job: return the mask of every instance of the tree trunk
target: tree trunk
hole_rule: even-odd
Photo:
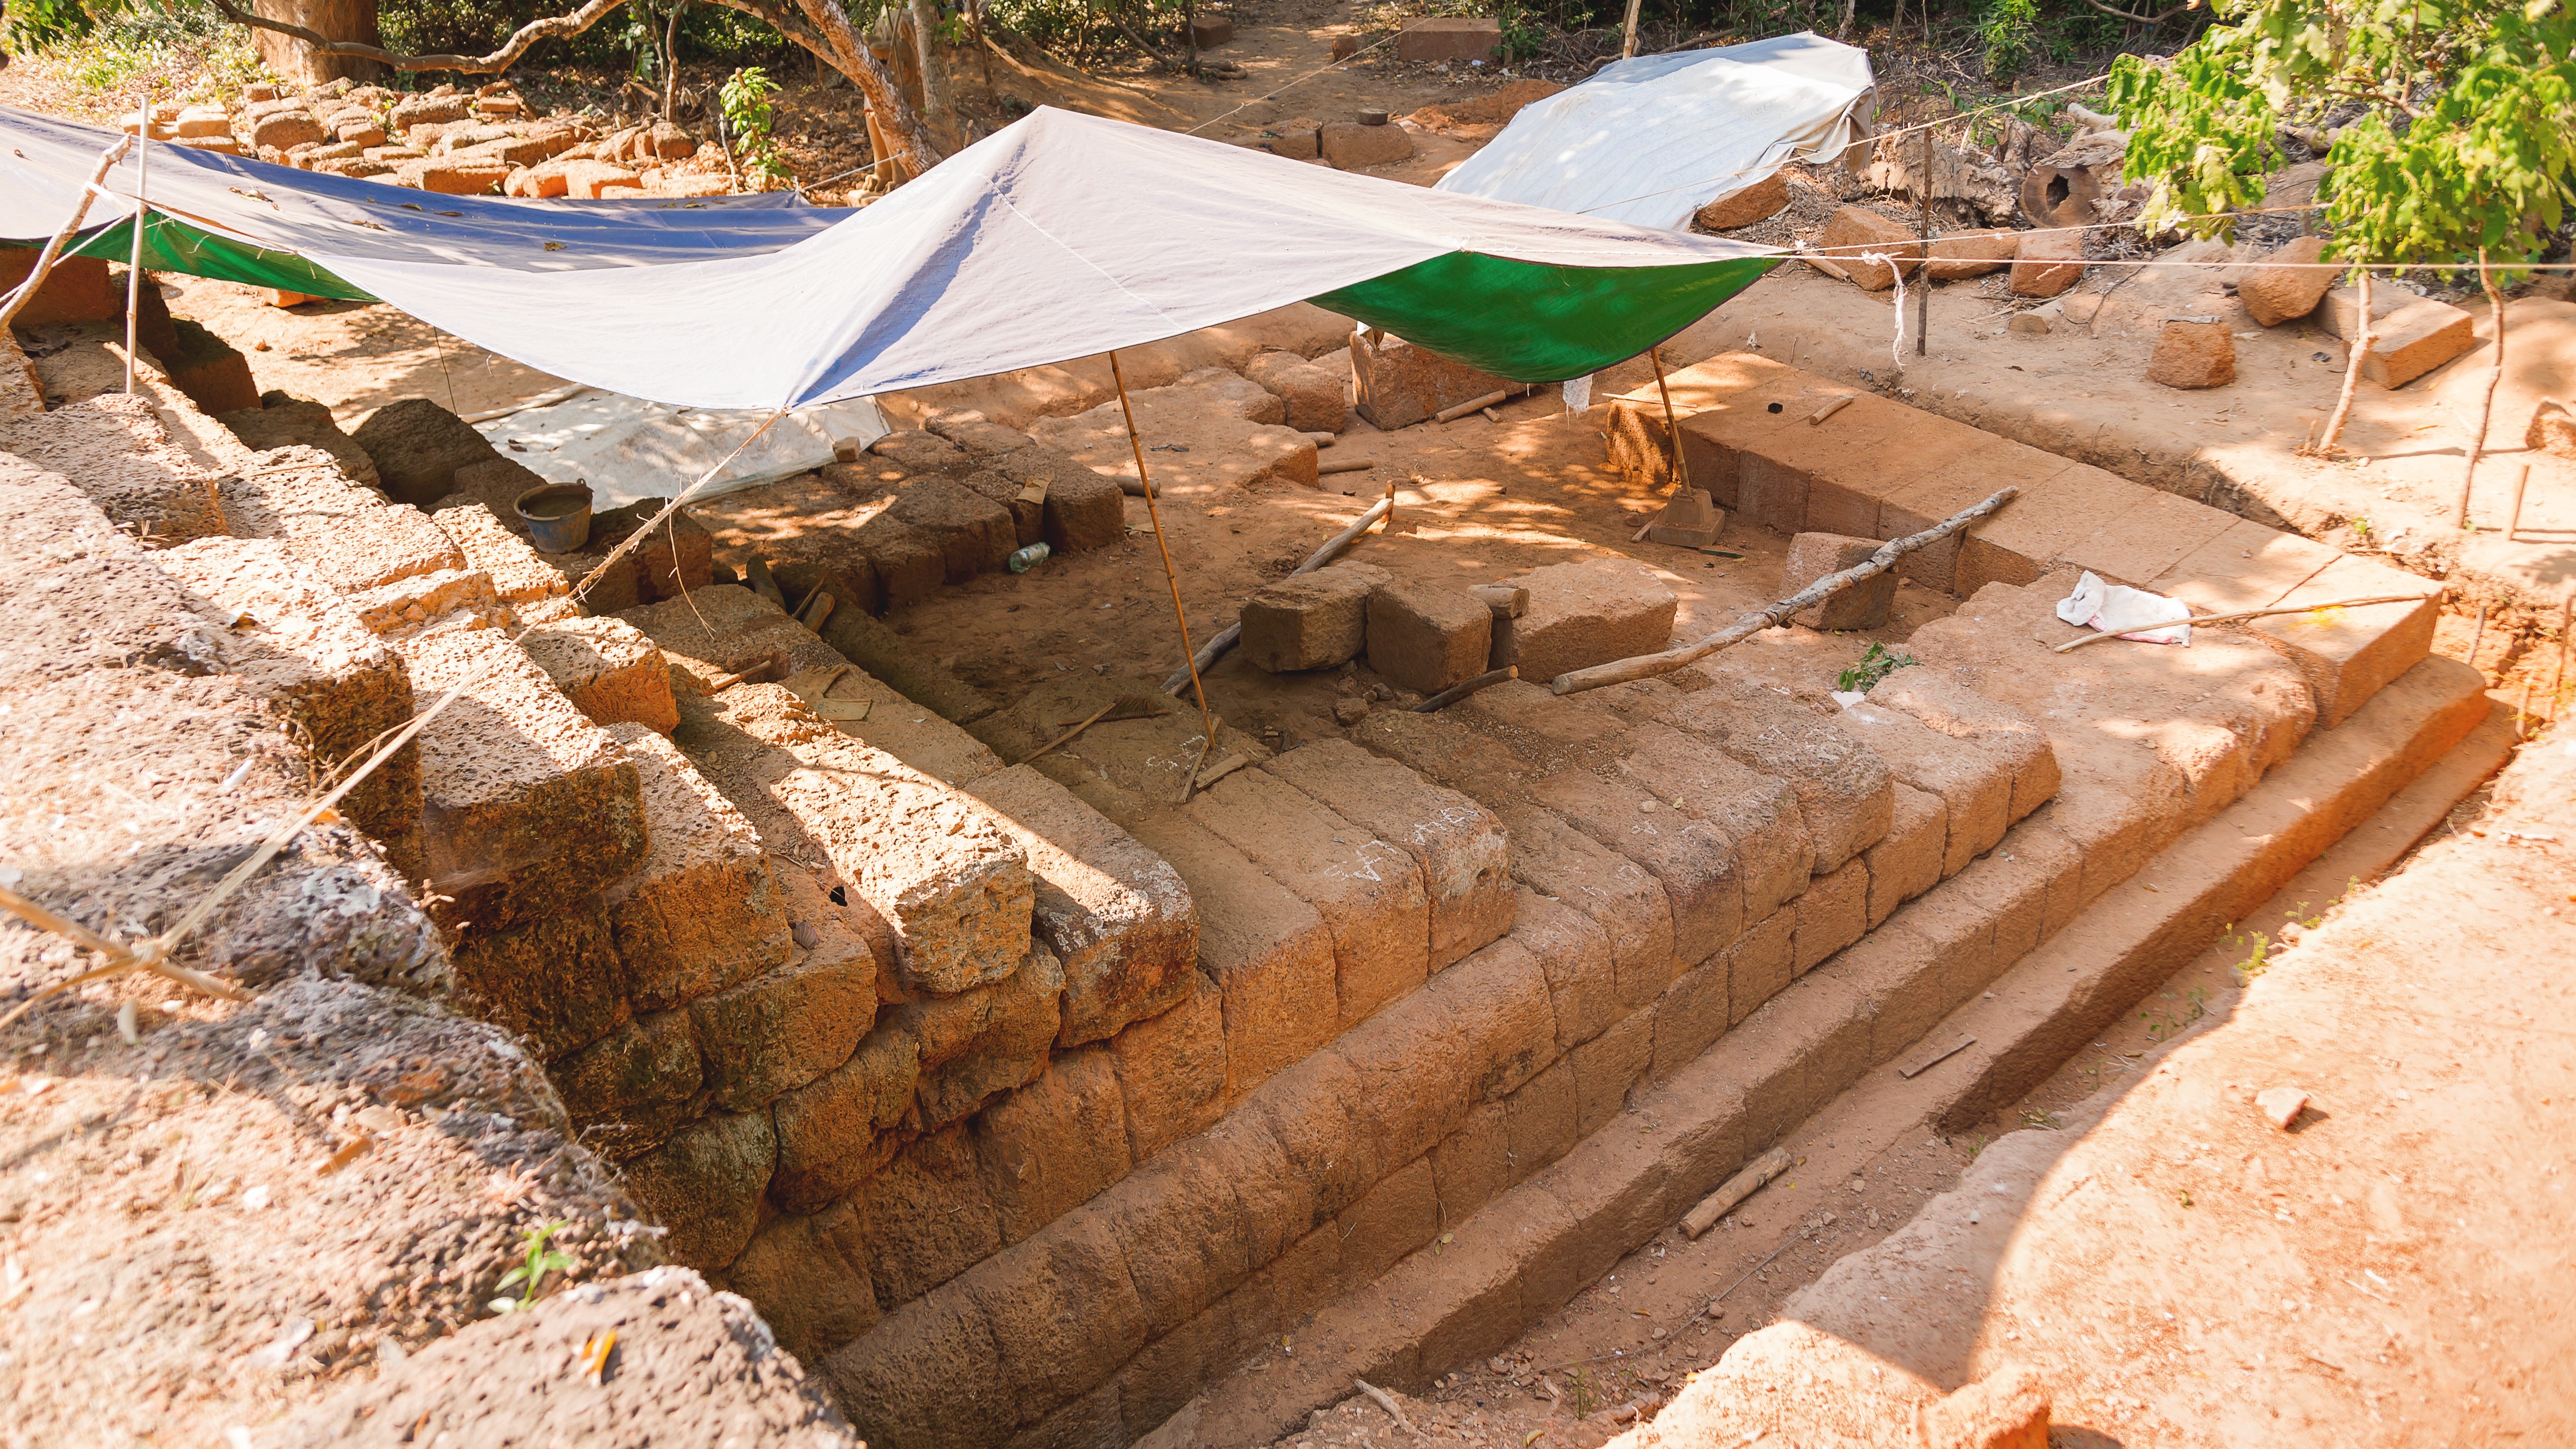
[[[382,44],[376,0],[255,0],[251,7],[255,14],[301,25],[333,40],[378,46]],[[271,31],[256,31],[256,42],[261,61],[288,83],[309,87],[344,77],[363,82],[376,80],[384,69],[374,61],[358,57],[315,54],[305,42]]]
[[[892,75],[853,31],[846,12],[836,0],[797,0],[797,6],[822,36],[835,66],[851,78],[865,95],[879,125],[914,175],[920,174],[945,157],[918,115],[904,98]]]

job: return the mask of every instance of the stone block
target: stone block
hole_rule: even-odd
[[[988,1101],[1035,1078],[1043,1070],[1060,1027],[1063,979],[1060,965],[1044,945],[1035,945],[1020,966],[1003,981],[953,997],[920,999],[892,1009],[888,1016],[898,1028],[911,1031],[921,1040],[921,1075],[914,1095],[923,1128],[934,1130],[965,1119]]]
[[[1429,1157],[1440,1213],[1445,1221],[1464,1221],[1513,1185],[1508,1127],[1508,1108],[1504,1102],[1483,1102],[1470,1111],[1465,1125],[1433,1149]]]
[[[1244,604],[1239,620],[1242,631],[1239,646],[1248,662],[1273,674],[1332,667],[1357,657],[1365,646],[1369,593],[1392,578],[1385,570],[1346,562],[1283,579],[1257,589]]]
[[[2165,320],[2152,351],[2147,371],[2148,380],[2185,391],[2225,386],[2235,379],[2235,348],[2228,322],[2218,318],[2178,317]]]
[[[841,934],[828,949],[800,950],[796,957],[738,985],[689,1001],[688,1008],[705,1061],[704,1086],[716,1107],[734,1111],[754,1110],[846,1063],[873,1024],[878,1003],[875,960],[863,942]]]
[[[2362,363],[2362,378],[2386,388],[2396,389],[2469,351],[2476,345],[2473,317],[2467,310],[2425,297],[2405,305],[2374,324],[2371,346]]]
[[[974,1119],[969,1128],[989,1195],[996,1206],[1003,1242],[1019,1242],[1127,1175],[1132,1165],[1123,1091],[1108,1046],[1094,1046],[1055,1054],[1039,1078],[997,1099]]]
[[[1812,849],[1811,869],[1820,873],[1836,869],[1887,834],[1892,815],[1892,783],[1885,763],[1828,719],[1772,689],[1729,671],[1722,660],[1713,660],[1665,676],[1661,682],[1611,687],[1601,693],[1611,707],[1640,713],[1693,735],[1749,768],[1786,784],[1794,793]]]
[[[1627,1010],[1619,996],[1616,970],[1607,933],[1594,921],[1560,900],[1552,900],[1522,886],[1517,888],[1517,915],[1512,935],[1540,964],[1549,988],[1551,1013],[1556,1024],[1558,1054],[1596,1035]]]
[[[1491,60],[1501,40],[1499,21],[1489,18],[1431,17],[1405,21],[1397,37],[1397,60],[1407,64]]]
[[[294,724],[319,765],[341,765],[370,753],[375,742],[413,717],[414,701],[408,670],[394,652],[370,633],[317,576],[297,563],[277,540],[203,538],[157,553],[156,560],[188,593],[190,606],[221,626],[215,637],[224,672],[269,697]],[[387,839],[410,831],[419,820],[422,805],[419,747],[411,744],[390,759],[341,802],[345,814],[372,838]]]
[[[897,428],[869,444],[868,452],[910,473],[962,473],[972,467],[971,460],[960,445],[926,430]]]
[[[1034,445],[1002,458],[995,466],[1002,475],[1025,487],[1044,485],[1042,532],[1052,552],[1072,553],[1110,546],[1125,541],[1125,495],[1118,483],[1059,450]]]
[[[678,728],[679,717],[662,651],[637,629],[616,618],[578,617],[535,627],[521,635],[521,646],[573,704],[596,723],[606,725],[632,721],[666,736]]]
[[[1195,977],[1198,914],[1190,891],[1171,865],[1061,786],[1026,765],[975,780],[970,791],[1022,850],[1035,881],[1033,931],[1062,961],[1066,985],[1060,1045],[1069,1048],[1118,1035],[1133,1022],[1163,1014],[1188,1001]]]
[[[813,1212],[854,1192],[901,1147],[900,1128],[915,1120],[915,1092],[920,1070],[918,1037],[882,1022],[861,1043],[846,1062],[805,1087],[784,1094],[772,1106],[779,1142],[778,1168],[769,1193],[778,1206],[792,1212]]]
[[[1941,796],[1900,783],[1894,786],[1894,819],[1886,835],[1863,856],[1869,872],[1868,923],[1874,929],[1905,902],[1929,890],[1940,881],[1947,837],[1947,806]]]
[[[824,641],[878,681],[917,706],[927,708],[941,718],[962,727],[991,714],[997,705],[991,696],[958,678],[921,648],[855,604],[845,609],[835,588],[836,605],[821,631]],[[813,565],[791,564],[773,568],[773,574],[792,599],[804,596],[796,575]],[[813,586],[830,588],[833,580],[823,573]]]
[[[1932,279],[1938,281],[1957,280],[2001,270],[2013,260],[2019,247],[2019,233],[2008,230],[1955,233],[1933,239],[1925,272]]]
[[[933,435],[953,443],[975,457],[989,459],[1009,455],[1034,445],[1034,439],[1029,434],[989,420],[981,412],[947,413],[929,420],[924,427]]]
[[[1783,568],[1780,590],[1783,596],[1794,594],[1824,577],[1868,561],[1882,545],[1875,539],[1806,531],[1793,537]],[[1833,595],[1798,615],[1795,622],[1824,631],[1868,630],[1884,626],[1890,613],[1899,577],[1891,568]]]
[[[175,343],[169,352],[156,351],[172,384],[203,412],[210,415],[257,407],[260,393],[245,358],[221,337],[190,319],[177,319],[171,323]]]
[[[1339,1029],[1336,952],[1332,931],[1317,911],[1220,838],[1180,814],[1161,812],[1131,823],[1140,840],[1174,864],[1188,884],[1198,915],[1198,967],[1222,996],[1227,1102],[1236,1102],[1273,1075],[1323,1047]]]
[[[328,406],[276,390],[262,395],[257,406],[219,414],[216,419],[255,452],[300,445],[321,449],[337,459],[345,475],[354,483],[373,486],[379,482],[374,462],[338,425]]]
[[[1318,130],[1318,150],[1324,161],[1338,169],[1352,171],[1409,160],[1415,151],[1411,133],[1397,125],[1337,121],[1324,123]]]
[[[2419,576],[2363,559],[2339,558],[2279,601],[2282,606],[2321,605],[2345,598],[2422,594],[2422,602],[2324,609],[2251,621],[2250,628],[2290,659],[2306,679],[2315,698],[2317,725],[2326,728],[2338,727],[2383,686],[2428,656],[2439,614],[2435,585]]]
[[[887,515],[936,542],[948,583],[963,583],[979,574],[1002,569],[1009,553],[1016,547],[1016,523],[1009,510],[951,478],[923,475],[902,482]]]
[[[1332,932],[1335,946],[1339,1027],[1346,1029],[1420,986],[1428,976],[1429,896],[1414,858],[1265,773],[1243,769],[1195,795],[1183,813],[1235,847],[1318,911]]]
[[[1285,405],[1285,425],[1303,432],[1340,433],[1347,424],[1349,381],[1346,375],[1310,361],[1296,352],[1274,351],[1258,355],[1244,368],[1244,376],[1278,396]]]
[[[2011,290],[2016,296],[2055,297],[2073,288],[2082,280],[2085,269],[2082,232],[2072,231],[2035,231],[2023,234],[2017,247],[2011,272]]]
[[[2026,713],[1978,694],[1954,677],[1934,669],[1916,668],[1893,672],[1870,692],[1869,702],[1911,715],[1933,731],[1991,758],[2012,780],[2008,818],[2016,823],[2057,795],[2062,774],[2050,739]]]
[[[854,1201],[877,1248],[871,1263],[879,1303],[890,1308],[910,1302],[992,1255],[1001,1245],[997,1211],[983,1185],[971,1142],[962,1126],[926,1136],[906,1146],[870,1179]]]
[[[1364,420],[1389,432],[1428,419],[1447,408],[1515,386],[1500,377],[1441,356],[1414,344],[1372,328],[1354,332],[1350,350],[1354,381],[1355,409]]]
[[[2147,583],[2148,590],[2178,597],[2205,613],[2228,613],[2267,607],[2342,556],[2329,546],[2242,519]]]
[[[869,1250],[863,1221],[848,1204],[836,1204],[816,1214],[782,1216],[764,1224],[725,1274],[728,1289],[749,1299],[783,1346],[805,1364],[818,1365],[824,1356],[860,1337],[881,1322],[868,1271]]]
[[[413,575],[341,596],[346,605],[372,633],[389,637],[403,635],[429,627],[499,628],[510,620],[488,575],[474,569],[448,569]]]
[[[1114,1380],[1119,1367],[1151,1338],[1143,1327],[1147,1313],[1125,1262],[1125,1249],[1111,1223],[1086,1214],[1004,1252],[989,1271],[968,1276],[958,1286],[981,1308],[992,1327],[1002,1367],[1024,1407],[1050,1410],[1039,1429],[1069,1423],[1062,1436],[1041,1432],[1039,1443],[1104,1442],[1103,1431],[1123,1438]]]
[[[1896,538],[1919,532],[1990,495],[1998,486],[2015,485],[2023,494],[2005,512],[2021,507],[2042,485],[2076,467],[2071,461],[2016,445],[1998,456],[1990,443],[1970,450],[1966,455],[1940,462],[1895,486],[1881,502],[1877,537]],[[1901,557],[1895,571],[1902,578],[1948,593],[1964,593],[1958,586],[1958,562],[1964,547],[1962,535],[1954,536]]]
[[[585,1145],[614,1161],[623,1161],[662,1143],[679,1125],[700,1114],[697,1093],[703,1078],[700,1053],[686,1012],[659,1012],[638,1017],[602,1039],[558,1061],[548,1073]]]
[[[1509,876],[1509,842],[1500,820],[1465,796],[1428,782],[1414,772],[1340,739],[1323,739],[1272,758],[1258,767],[1348,820],[1408,854],[1418,866],[1430,898],[1430,970],[1437,972],[1505,935],[1515,916],[1515,892]]]
[[[35,466],[62,475],[98,505],[111,521],[134,530],[149,546],[167,547],[193,539],[245,531],[218,501],[218,485],[170,435],[148,400],[117,394],[103,394],[17,420],[8,437],[9,451]]]
[[[609,733],[580,715],[524,653],[496,630],[452,630],[415,635],[397,642],[418,695],[429,700],[459,689],[462,695],[421,732],[424,843],[431,890],[450,899],[432,909],[443,924],[488,930],[562,911],[646,864],[649,848],[638,768]]]
[[[1124,1101],[1124,1117],[1131,1157],[1139,1163],[1215,1123],[1224,1109],[1227,1071],[1222,992],[1216,985],[1192,971],[1186,979],[1194,989],[1176,1006],[1127,1026],[1108,1042]]]
[[[1495,623],[1485,602],[1459,589],[1404,580],[1385,584],[1371,591],[1366,604],[1366,645],[1369,667],[1394,685],[1428,696],[1485,672]]]
[[[477,196],[499,192],[519,164],[502,155],[470,149],[408,162],[397,168],[398,183],[438,194]]]
[[[1506,1127],[1515,1181],[1524,1181],[1566,1154],[1579,1140],[1579,1104],[1574,1067],[1568,1061],[1558,1060],[1505,1100]]]
[[[1651,1006],[1629,1014],[1596,1038],[1571,1050],[1565,1059],[1571,1068],[1575,1093],[1578,1137],[1589,1137],[1618,1116],[1625,1108],[1628,1090],[1643,1078],[1652,1062],[1655,1009]]]
[[[604,917],[585,902],[552,911],[523,926],[468,931],[452,946],[452,1006],[463,1014],[492,1023],[523,1038],[536,1058],[550,1062],[606,1037],[631,1018],[624,971]]]
[[[1861,938],[1867,931],[1868,870],[1865,861],[1853,861],[1836,871],[1816,878],[1808,890],[1795,901],[1794,970],[1801,975]]]
[[[2324,261],[2325,239],[2313,235],[2295,239],[2242,272],[2237,283],[2237,297],[2257,323],[2268,328],[2312,314],[2337,275]]]
[[[1651,1073],[1654,1080],[1666,1080],[1723,1036],[1729,1025],[1729,963],[1722,953],[1677,976],[1654,1007],[1654,1041]]]
[[[1192,45],[1198,49],[1214,48],[1230,42],[1233,37],[1232,21],[1225,16],[1192,16],[1189,26]]]
[[[1998,758],[1937,733],[1903,712],[1864,702],[1842,712],[1838,721],[1884,760],[1897,781],[1941,797],[1945,807],[1945,838],[1941,867],[1943,876],[1953,874],[2001,840],[2011,818],[2013,771]]]
[[[1909,279],[1921,264],[1922,246],[1913,229],[1867,207],[1847,205],[1836,210],[1824,227],[1821,250],[1864,291],[1885,291],[1893,286],[1900,271]],[[1874,254],[1885,260],[1869,260]]]
[[[1565,672],[1662,650],[1669,645],[1676,612],[1676,599],[1649,567],[1626,558],[1614,557],[1541,567],[1509,580],[1530,590],[1527,609],[1521,617],[1496,621],[1492,666],[1517,665],[1522,681],[1540,685]]]
[[[639,573],[638,597],[641,602],[669,601],[712,585],[712,540],[707,530],[682,509],[656,524],[653,520],[667,504],[662,499],[648,499],[594,515],[586,553],[606,554],[649,523],[652,534],[630,554]]]
[[[1027,497],[1023,486],[990,469],[980,469],[959,479],[963,486],[1007,510],[1012,516],[1015,546],[1022,547],[1038,542],[1043,536],[1043,499]]]
[[[111,286],[108,261],[100,257],[60,256],[43,284],[11,320],[14,327],[31,329],[57,325],[118,320],[124,315],[123,291]],[[41,251],[38,247],[0,247],[0,291],[14,290],[28,278]]]
[[[1749,928],[1720,958],[1727,967],[1730,1026],[1740,1023],[1790,984],[1798,973],[1796,962],[1796,912],[1794,908],[1778,911]]]
[[[405,398],[377,409],[351,434],[354,441],[375,461],[383,489],[397,502],[424,509],[457,490],[456,470],[493,459],[497,454],[485,437],[452,413],[425,398]]]
[[[1774,216],[1788,205],[1790,197],[1786,176],[1775,170],[1770,174],[1700,207],[1693,217],[1693,225],[1702,231],[1721,232],[1753,225]]]
[[[290,150],[299,145],[318,144],[327,138],[328,133],[321,121],[308,112],[298,109],[274,111],[259,117],[250,124],[250,141],[254,146]]]
[[[2531,449],[2558,458],[2576,460],[2576,413],[2567,404],[2544,398],[2538,405],[2526,430],[2525,443]]]
[[[627,1163],[622,1174],[625,1188],[655,1222],[671,1230],[662,1245],[674,1261],[703,1270],[721,1269],[734,1261],[749,1244],[758,1225],[761,1200],[776,1157],[776,1140],[769,1113],[713,1114],[678,1130],[660,1147]]]
[[[777,653],[785,655],[789,674],[847,664],[841,655],[813,633],[794,622],[779,606],[745,586],[715,586],[683,598],[624,609],[616,617],[648,637],[663,653],[670,668],[684,675],[701,695],[726,678]]]

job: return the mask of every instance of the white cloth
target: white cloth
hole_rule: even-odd
[[[766,411],[680,409],[590,389],[564,401],[476,424],[478,430],[509,456],[551,482],[583,482],[591,487],[596,507],[607,510],[643,499],[673,497],[726,457],[768,418]],[[830,464],[843,441],[863,446],[889,431],[873,399],[788,411],[731,461],[700,498],[752,486]]]
[[[1627,59],[1614,63],[1581,84],[1524,108],[1496,138],[1436,183],[1440,191],[1555,208],[1591,218],[1680,231],[1700,207],[1763,181],[1791,160],[1831,158],[1868,133],[1875,83],[1867,52],[1806,32],[1741,45]]]
[[[2135,641],[2189,646],[2190,624],[2173,622],[2191,618],[2188,605],[2177,599],[2107,582],[2088,570],[2082,573],[2073,592],[2055,606],[2058,617],[2070,624],[2118,634]]]
[[[1581,377],[1567,380],[1561,384],[1562,397],[1565,410],[1569,413],[1578,416],[1588,411],[1591,404],[1591,394],[1595,374],[1586,374]]]

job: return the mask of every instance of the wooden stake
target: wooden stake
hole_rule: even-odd
[[[1170,589],[1190,679],[1203,720],[1205,741],[1201,757],[1215,746],[1216,721],[1208,705],[1195,654],[1190,643],[1186,617],[1164,530],[1160,526],[1157,500],[1147,475],[1143,446],[1135,424],[1117,353],[1113,348],[1109,357],[1143,492]]]
[[[2141,633],[2178,624],[2197,626],[2274,616],[2305,613],[2322,609],[2356,607],[2389,603],[2415,603],[2439,596],[2435,594],[2418,594],[2377,596],[2320,602],[2295,606],[2275,607],[2169,621],[2163,624],[2148,625],[2126,632]],[[2055,647],[2054,652],[2062,654],[2078,648],[2112,639],[2126,638],[2128,634],[2103,632],[2083,636]]]
[[[2456,526],[2465,532],[2470,526],[2470,506],[2475,470],[2482,454],[2496,391],[2504,371],[2506,335],[2505,303],[2494,283],[2487,261],[2487,250],[2482,246],[2479,250],[2479,274],[2481,285],[2490,303],[2494,329],[2494,353],[2482,400],[2478,424],[2471,438],[2458,501]],[[2518,482],[2515,497],[2514,520],[2508,524],[2507,541],[2512,541],[2513,526],[2518,520],[2522,488]]]
[[[1927,125],[1923,131],[1922,159],[1918,181],[1921,189],[1918,226],[1919,252],[1923,265],[1918,275],[1917,316],[1917,356],[1926,355],[1928,346],[1929,258],[1932,183],[1933,127]],[[1897,265],[1892,258],[1891,267]]]
[[[1635,56],[1640,16],[1641,0],[1628,0],[1625,17],[1624,35],[1621,53],[1622,60]]]
[[[2505,534],[2507,543],[2516,542],[2530,470],[2528,464],[2523,464],[2518,472]]]
[[[1649,354],[1654,366],[1658,388],[1667,425],[1668,445],[1676,486],[1674,491],[1676,496],[1690,492],[1685,454],[1679,438],[1677,417],[1670,398],[1665,373],[1660,360],[1659,347],[1650,347]]]
[[[2348,341],[2347,367],[2342,381],[2336,406],[2329,418],[2317,447],[2319,454],[2332,453],[2351,411],[2361,371],[2374,339],[2371,311],[2371,272],[2364,266],[2360,269],[2357,287],[2358,316],[2354,337]]]
[[[1486,688],[1518,677],[1517,666],[1506,667],[1482,674],[1435,694],[1413,707],[1413,712],[1431,713]]]
[[[1719,1219],[1772,1180],[1791,1168],[1795,1161],[1785,1148],[1776,1147],[1742,1169],[1685,1215],[1682,1224],[1685,1234],[1694,1239],[1705,1234]]]
[[[2488,604],[2482,600],[2479,606],[2473,631],[2472,643],[2467,660],[2473,668],[2477,668],[2477,662],[2488,617]],[[2482,681],[2484,676],[2481,669]]]
[[[1985,499],[1916,534],[1884,543],[1867,561],[1819,579],[1789,597],[1743,615],[1725,628],[1681,648],[1616,661],[1559,675],[1549,684],[1553,694],[1564,695],[1671,672],[1733,645],[1893,566],[1900,557],[1947,537],[1996,512],[2019,495],[2017,487],[2007,486]]]
[[[129,286],[127,304],[126,354],[124,361],[124,393],[130,397],[135,392],[136,356],[138,339],[141,260],[146,219],[144,199],[151,111],[147,86],[138,104],[138,124],[135,153],[137,164],[136,192],[131,223],[133,230],[129,262]]]

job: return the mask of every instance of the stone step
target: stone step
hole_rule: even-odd
[[[299,445],[256,455],[250,468],[220,481],[223,510],[231,532],[239,536],[274,539],[339,593],[355,593],[421,575],[468,568],[465,556],[450,539],[417,509],[388,504],[377,494],[348,481],[329,454]]]
[[[678,729],[679,716],[665,655],[648,637],[625,621],[616,618],[576,617],[533,626],[520,635],[520,645],[581,713],[603,726],[634,722],[666,736]]]
[[[439,500],[431,512],[432,522],[449,537],[470,566],[490,576],[500,597],[526,620],[529,608],[567,597],[572,583],[524,540],[524,535],[507,527],[488,505],[459,494]]]
[[[175,442],[148,400],[109,393],[20,419],[9,427],[6,447],[30,463],[70,479],[115,522],[151,547],[164,547],[230,532],[215,476]]]

